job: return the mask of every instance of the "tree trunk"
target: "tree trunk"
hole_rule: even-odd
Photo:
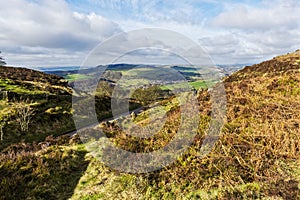
[[[0,141],[3,141],[3,126],[0,126]]]

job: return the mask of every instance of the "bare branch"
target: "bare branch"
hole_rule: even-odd
[[[32,102],[28,102],[28,100],[21,102],[16,103],[15,112],[16,110],[16,119],[18,123],[20,126],[21,131],[26,132],[24,131],[28,131],[31,120],[35,113],[35,111],[31,106]]]

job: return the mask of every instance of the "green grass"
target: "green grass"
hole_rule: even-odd
[[[194,89],[198,90],[200,88],[207,88],[207,83],[203,81],[196,81],[192,82],[189,82],[189,85],[193,87]]]
[[[0,111],[4,110],[4,109],[8,108],[9,105],[7,101],[1,100],[0,101]]]
[[[7,79],[3,80],[4,79],[0,79],[0,86],[2,89],[3,87],[5,91],[8,91],[23,94],[32,94],[30,95],[39,94],[43,94],[48,93],[50,92],[40,90],[36,88],[32,89],[33,88],[26,88],[25,86],[18,84],[17,84],[11,80]]]
[[[35,110],[34,114],[31,119],[29,125],[29,130],[24,132],[20,130],[20,125],[18,122],[16,112],[18,109],[19,102],[12,102],[0,101],[0,118],[1,122],[6,122],[3,129],[4,133],[2,142],[0,140],[0,150],[4,148],[13,143],[16,143],[21,141],[30,142],[36,141],[37,142],[43,141],[47,136],[52,135],[60,135],[68,131],[74,130],[75,128],[74,122],[72,118],[71,102],[52,99],[53,100],[48,100],[40,99],[30,103],[32,109]],[[22,102],[25,104],[27,102]]]
[[[80,177],[87,167],[88,163],[85,159],[86,150],[80,145],[72,145],[68,146],[60,145],[54,145],[42,150],[35,151],[34,148],[30,151],[22,151],[22,149],[16,152],[9,154],[0,154],[0,174],[2,174],[0,185],[0,199],[67,199],[71,197]],[[27,144],[27,149],[32,148],[33,147]],[[21,145],[17,148],[24,148],[24,145]],[[63,141],[55,141],[60,143]]]
[[[87,79],[90,77],[88,75],[80,74],[69,74],[63,77],[69,81],[82,80]]]
[[[161,86],[161,89],[164,90],[169,90],[182,88],[186,88],[190,87],[197,90],[201,88],[207,88],[209,84],[210,84],[212,83],[208,83],[203,81],[195,81],[191,82],[178,83],[167,85]]]
[[[147,187],[147,180],[135,175],[122,173],[118,174],[115,172],[110,171],[110,169],[102,164],[98,161],[96,159],[92,158],[87,169],[79,181],[75,189],[71,200],[84,199],[88,200],[101,199],[138,199],[135,197],[143,198],[144,196],[143,191],[142,193],[143,188]]]

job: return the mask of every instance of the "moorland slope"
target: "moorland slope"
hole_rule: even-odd
[[[200,105],[200,119],[198,133],[193,144],[185,154],[174,163],[158,171],[145,174],[127,174],[111,169],[84,151],[84,146],[71,142],[52,142],[47,148],[27,148],[23,147],[7,149],[1,155],[0,173],[3,177],[0,188],[0,195],[11,199],[30,198],[43,198],[47,195],[51,199],[144,199],[300,199],[300,112],[300,52],[296,51],[259,64],[247,67],[225,78],[223,82],[227,93],[227,119],[218,141],[209,154],[204,157],[199,156],[199,150],[206,135],[210,119],[211,105],[210,94],[207,89],[198,90],[198,98]],[[153,137],[141,140],[127,135],[114,124],[103,124],[103,129],[109,138],[115,145],[133,152],[148,152],[166,145],[173,137],[178,127],[180,118],[180,110],[175,107],[168,111],[165,126]],[[136,123],[147,124],[147,113],[140,113],[136,118]],[[161,101],[162,105],[169,106],[174,99]],[[73,172],[77,177],[68,184],[63,180],[71,180]],[[67,187],[66,193],[59,188]],[[57,179],[50,175],[54,172]],[[44,178],[49,178],[50,184]]]

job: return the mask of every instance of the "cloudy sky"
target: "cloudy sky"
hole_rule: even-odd
[[[300,0],[294,0],[179,0],[83,0],[0,0],[0,50],[8,65],[33,67],[40,66],[78,66],[82,64],[89,52],[99,44],[117,34],[143,28],[162,28],[180,33],[191,39],[208,52],[215,63],[222,64],[245,63],[256,63],[271,58],[276,55],[292,52],[300,48]]]

